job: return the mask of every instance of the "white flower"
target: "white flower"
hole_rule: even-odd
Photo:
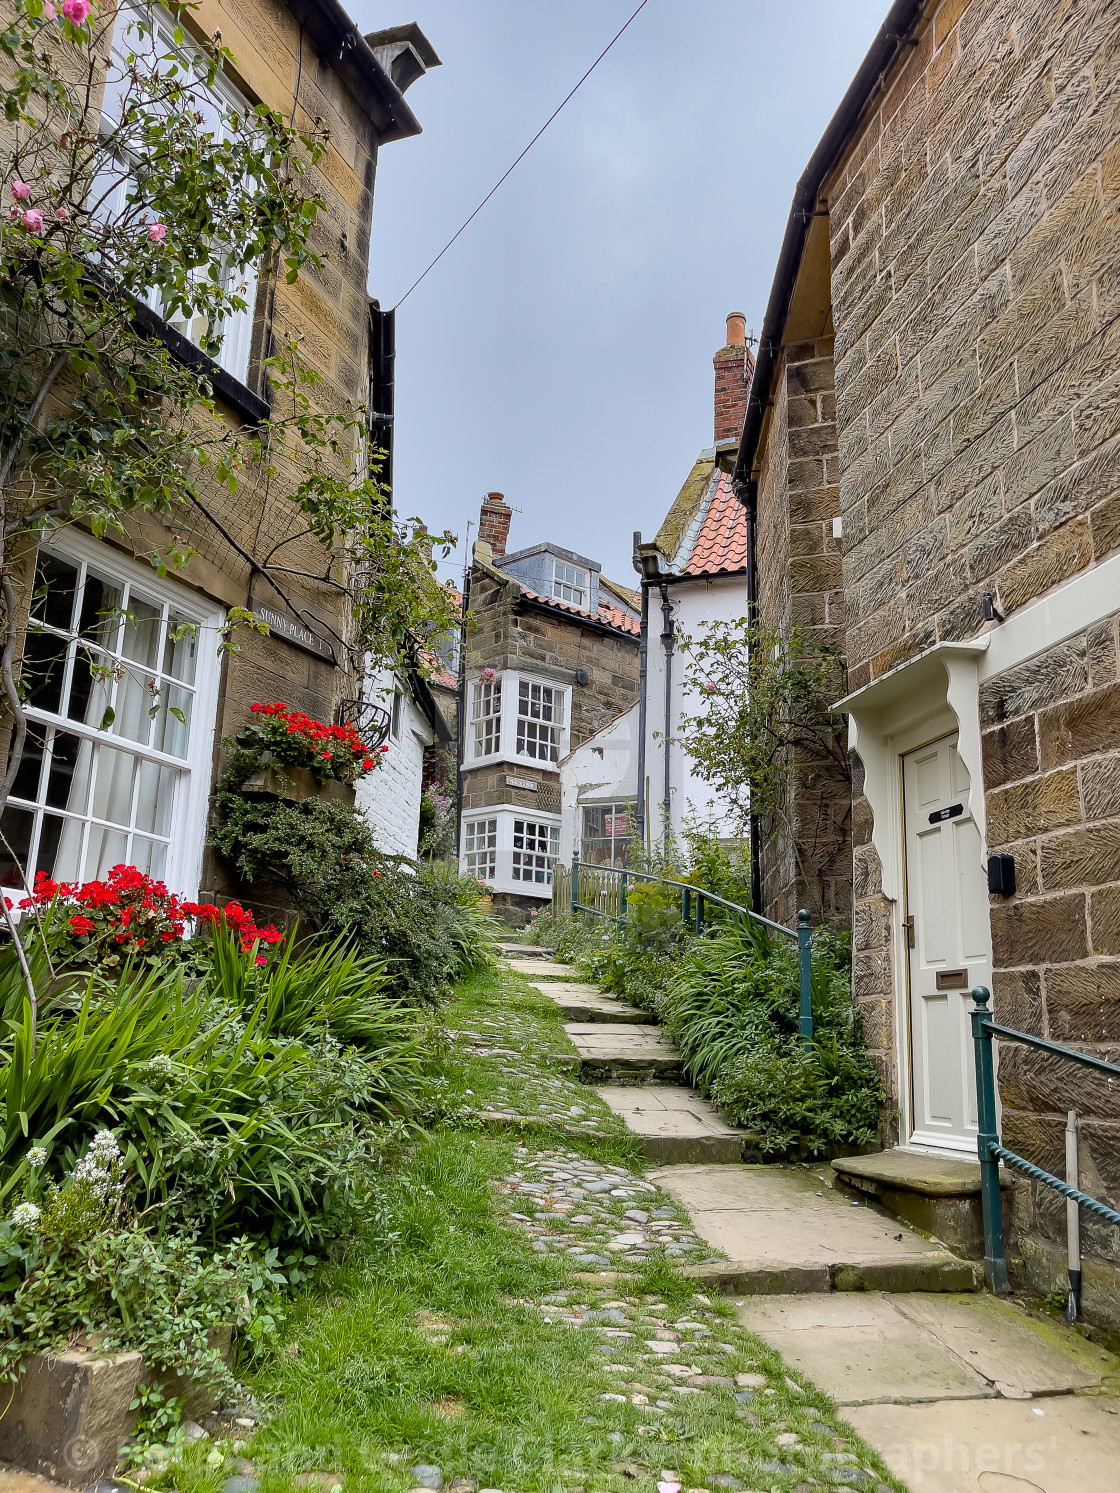
[[[90,1144],[89,1154],[96,1155],[102,1165],[107,1165],[120,1156],[120,1150],[117,1140],[111,1131],[104,1129],[95,1134]]]
[[[173,1063],[170,1057],[165,1054],[156,1054],[149,1059],[146,1066],[150,1070],[161,1073],[166,1074],[170,1073],[173,1068]]]
[[[27,1158],[28,1166],[32,1169],[37,1169],[42,1167],[46,1163],[47,1157],[47,1153],[45,1148],[41,1146],[32,1146],[27,1153]]]
[[[34,1203],[25,1202],[18,1205],[13,1211],[11,1218],[12,1224],[19,1228],[34,1232],[37,1226],[40,1216],[40,1209]]]

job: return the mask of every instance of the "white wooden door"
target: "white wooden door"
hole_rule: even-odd
[[[902,757],[906,860],[906,909],[909,950],[909,1007],[912,1119],[910,1143],[974,1152],[977,1123],[970,1013],[972,986],[991,983],[988,893],[982,866],[979,833],[969,811],[969,775],[958,754],[956,736],[952,734]]]

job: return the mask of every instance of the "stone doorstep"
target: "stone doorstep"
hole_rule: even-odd
[[[837,1159],[830,1163],[840,1185],[867,1196],[872,1196],[889,1212],[942,1241],[947,1247],[971,1259],[982,1259],[984,1238],[979,1163],[963,1158],[928,1156],[896,1149],[875,1154]],[[1015,1185],[1015,1178],[1004,1171],[1001,1175],[1001,1187],[1008,1190]]]
[[[909,1191],[928,1197],[957,1197],[979,1195],[981,1187],[979,1162],[964,1158],[949,1158],[894,1149],[879,1153],[834,1159],[829,1165],[850,1186],[878,1195],[885,1191]],[[1001,1186],[1010,1187],[1014,1182],[1007,1174],[1001,1174]]]

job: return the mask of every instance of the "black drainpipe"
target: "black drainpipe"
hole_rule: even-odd
[[[665,661],[664,744],[663,848],[668,844],[671,820],[670,751],[672,723],[672,657],[675,640],[675,626],[666,580],[661,580],[659,587],[661,598],[663,621],[663,629],[661,636]]]
[[[749,628],[753,630],[758,623],[756,544],[757,483],[752,480],[739,486],[739,497],[744,504],[747,521],[747,616]],[[752,790],[749,829],[750,845],[751,903],[753,912],[762,914],[759,815],[755,814]],[[748,674],[749,678],[750,655],[755,651],[753,641],[748,647]]]
[[[382,311],[377,302],[370,302],[371,349],[370,354],[369,426],[371,443],[384,452],[384,461],[377,479],[388,493],[392,493],[395,408],[395,309]]]
[[[639,704],[637,765],[636,830],[643,847],[647,849],[646,832],[646,792],[645,788],[648,658],[649,584],[643,573],[641,585],[640,642],[639,653]],[[634,569],[643,570],[637,558],[641,536],[640,532],[634,531]]]

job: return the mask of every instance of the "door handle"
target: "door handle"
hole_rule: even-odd
[[[907,945],[909,949],[914,949],[916,945],[915,930],[915,919],[913,915],[909,915],[903,921],[903,927],[906,933]]]

